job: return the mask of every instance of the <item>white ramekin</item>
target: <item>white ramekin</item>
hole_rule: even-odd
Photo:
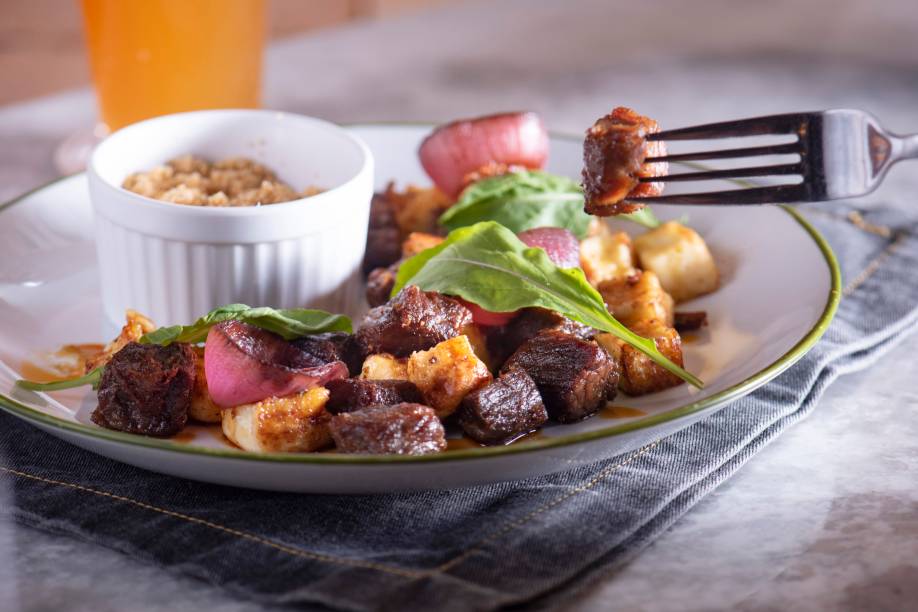
[[[241,302],[254,306],[311,307],[351,314],[359,305],[359,269],[364,252],[373,180],[373,157],[364,142],[332,123],[304,116],[264,110],[211,110],[168,115],[137,123],[113,133],[95,148],[88,169],[90,195],[93,207],[103,306],[107,321],[120,327],[126,309],[133,308],[151,317],[157,325],[187,324],[219,305]],[[254,207],[230,208],[187,206],[153,200],[120,188],[124,179],[133,172],[148,170],[173,158],[188,153],[214,160],[241,155],[263,163],[297,191],[313,185],[327,190],[323,193],[291,202]]]

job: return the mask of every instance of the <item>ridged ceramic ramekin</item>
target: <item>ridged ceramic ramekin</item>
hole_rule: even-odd
[[[264,110],[212,110],[169,115],[134,124],[112,134],[94,150],[88,170],[90,193],[94,213],[102,297],[106,319],[119,327],[130,307],[147,315],[158,325],[187,324],[219,305],[240,302],[255,306],[322,308],[333,312],[350,313],[359,305],[359,270],[365,246],[369,208],[373,186],[373,157],[363,142],[336,125],[310,117]],[[275,171],[280,179],[299,191],[311,185],[326,189],[321,194],[290,202],[260,206],[223,208],[181,205],[151,199],[120,188],[128,174],[147,170],[186,153],[215,160],[238,156],[249,157]]]

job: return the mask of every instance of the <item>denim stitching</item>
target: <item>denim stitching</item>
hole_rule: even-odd
[[[808,216],[813,215],[840,221],[845,221],[853,225],[858,229],[870,234],[886,238],[890,238],[893,233],[893,229],[887,226],[875,224],[867,221],[859,211],[851,211],[846,214],[831,211],[827,211],[815,209],[807,209],[804,214]]]
[[[846,217],[848,221],[849,221],[858,228],[868,233],[889,239],[893,236],[893,231],[890,227],[871,223],[864,218],[861,213],[855,210],[848,213]]]
[[[493,534],[485,538],[447,562],[429,570],[411,570],[386,566],[381,564],[319,554],[287,546],[250,533],[231,528],[209,521],[162,508],[123,496],[72,483],[50,479],[0,466],[0,471],[16,476],[58,486],[62,486],[131,504],[141,508],[200,525],[273,548],[291,555],[324,562],[375,570],[411,579],[427,577],[447,571],[457,565],[489,543],[496,540],[526,524],[542,513],[578,494],[588,490],[634,460],[651,450],[659,444],[659,440],[638,450],[619,463],[606,467],[586,484],[576,487],[559,497],[534,510],[522,518],[512,522]]]
[[[651,450],[657,446],[662,440],[658,440],[639,449],[619,463],[606,467],[587,483],[579,486],[538,508],[521,518],[508,524],[493,534],[486,537],[452,559],[442,564],[436,568],[437,571],[444,572],[457,565],[476,552],[480,551],[482,547],[502,537],[526,524],[539,515],[557,505],[578,494],[588,490],[620,469]]]
[[[847,297],[861,286],[878,271],[881,267],[894,253],[899,248],[906,238],[911,235],[906,232],[900,232],[895,239],[866,266],[843,290],[842,295]]]
[[[123,496],[72,483],[54,480],[0,466],[0,470],[9,474],[53,485],[66,487],[112,499],[193,523],[261,544],[292,555],[320,561],[375,570],[396,575],[407,578],[418,578],[426,575],[430,572],[403,569],[370,562],[330,556],[290,547],[253,534],[228,527],[202,519],[162,508]]]

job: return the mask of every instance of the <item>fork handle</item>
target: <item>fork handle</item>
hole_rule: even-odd
[[[899,150],[897,151],[895,156],[896,160],[907,159],[914,159],[918,158],[918,134],[898,138],[899,139]]]

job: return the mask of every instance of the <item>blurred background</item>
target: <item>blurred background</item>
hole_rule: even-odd
[[[582,72],[599,64],[618,64],[631,60],[647,63],[664,55],[682,62],[737,60],[758,64],[769,58],[804,56],[911,69],[912,84],[918,88],[918,5],[912,0],[695,0],[642,0],[634,3],[621,0],[502,0],[498,3],[479,0],[266,0],[266,29],[269,42],[332,27],[414,14],[418,18],[441,7],[476,7],[472,21],[458,21],[449,33],[421,28],[412,31],[409,39],[392,40],[393,46],[414,48],[442,44],[457,36],[466,40],[462,55],[484,57],[497,47],[502,57],[491,57],[491,73],[527,58],[533,71],[540,63],[548,76],[556,73],[560,62],[567,68],[572,57],[582,57],[584,64],[572,69]],[[90,80],[79,0],[0,0],[0,71],[4,84],[0,91],[0,105],[87,84]],[[512,39],[515,32],[532,32],[531,20],[541,21],[552,33],[545,38]],[[487,36],[496,27],[511,38],[511,42]],[[367,64],[385,61],[386,57],[367,54]],[[182,0],[171,2],[181,12]],[[127,5],[144,5],[142,0]]]
[[[552,130],[577,133],[614,105],[630,106],[670,127],[760,114],[850,106],[874,112],[894,131],[915,130],[918,101],[918,6],[914,0],[641,0],[500,0],[135,0],[0,0],[0,105],[7,105],[0,119],[0,198],[10,197],[23,188],[76,169],[94,139],[105,133],[104,123],[114,128],[151,115],[197,108],[261,106],[317,116],[339,122],[387,120],[442,121],[501,110],[530,109],[541,113]]]
[[[0,105],[70,88],[87,85],[90,81],[89,65],[85,53],[86,46],[79,0],[0,0],[2,15],[0,22],[0,72],[6,84],[0,90]],[[462,0],[268,0],[266,11],[268,40],[272,40],[356,20],[371,20],[419,9],[458,2]],[[182,0],[173,3],[180,8]]]

